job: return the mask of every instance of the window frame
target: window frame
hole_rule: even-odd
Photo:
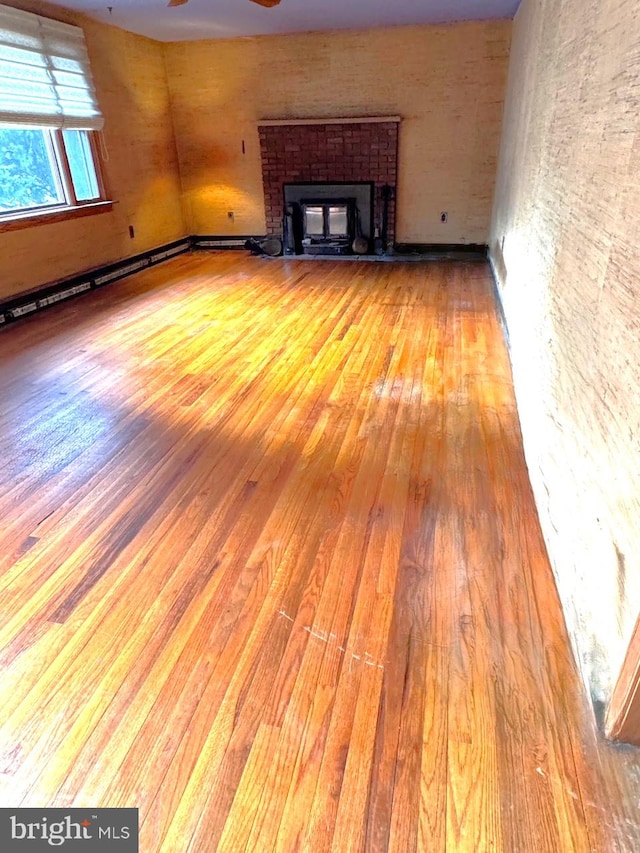
[[[63,129],[47,127],[33,128],[42,131],[47,138],[47,144],[52,155],[52,166],[55,170],[54,179],[59,185],[65,200],[59,203],[35,206],[12,211],[0,212],[0,231],[12,230],[43,222],[60,221],[107,211],[112,209],[113,202],[109,198],[97,136],[98,131],[80,129],[80,132],[86,132],[96,177],[98,194],[95,198],[84,200],[77,199],[63,133]],[[22,124],[2,124],[5,128],[25,128]]]

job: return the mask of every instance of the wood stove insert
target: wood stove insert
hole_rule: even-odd
[[[284,248],[285,254],[353,254],[354,241],[360,237],[366,251],[372,244],[373,184],[368,181],[355,184],[316,183],[312,184],[287,184],[284,188],[285,203]]]
[[[302,234],[301,244],[303,253],[308,254],[342,254],[351,252],[351,245],[355,237],[355,199],[338,199],[333,201],[321,200],[313,200],[303,201],[300,205],[301,210]]]

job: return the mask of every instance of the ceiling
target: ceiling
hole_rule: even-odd
[[[67,0],[53,0],[58,5],[83,11],[97,19],[107,21],[124,29],[162,41],[175,41],[322,30],[377,27],[421,23],[438,23],[454,21],[513,17],[521,0],[282,0],[281,5],[273,8],[265,8],[247,0],[190,0],[186,6],[167,8],[167,0],[102,0]]]

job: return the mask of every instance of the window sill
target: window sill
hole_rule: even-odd
[[[112,211],[113,201],[100,201],[93,203],[85,204],[72,207],[58,208],[47,211],[40,211],[12,216],[0,217],[0,233],[28,228],[34,226],[55,223]]]

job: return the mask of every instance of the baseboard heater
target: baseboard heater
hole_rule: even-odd
[[[248,240],[256,240],[259,242],[267,237],[258,237],[255,235],[233,236],[232,237],[226,236],[200,235],[191,237],[191,245],[193,249],[243,249]]]
[[[118,280],[146,268],[191,250],[191,238],[180,240],[112,264],[105,265],[63,280],[49,284],[35,290],[0,303],[0,326],[88,291]]]

